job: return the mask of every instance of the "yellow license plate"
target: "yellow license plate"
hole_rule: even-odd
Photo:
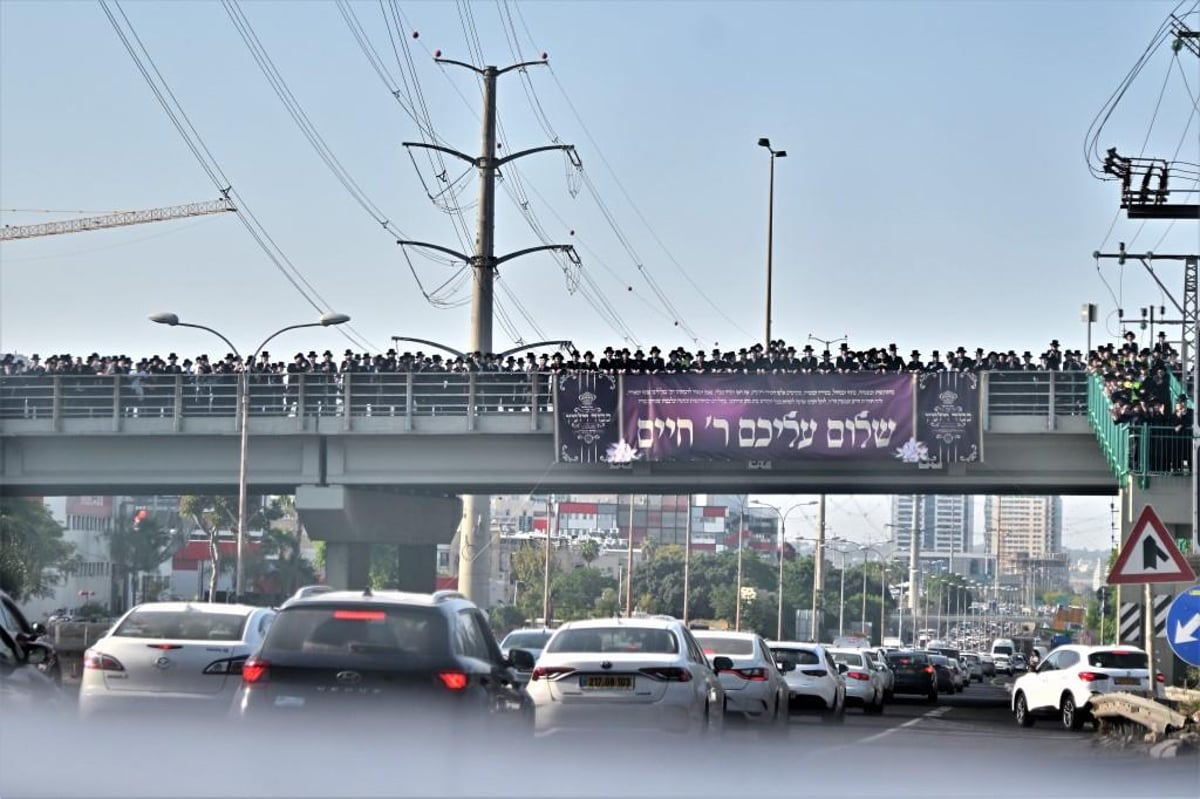
[[[1139,685],[1141,681],[1137,678],[1131,677],[1118,677],[1113,680],[1116,685]]]
[[[634,682],[633,676],[607,675],[580,676],[580,687],[587,690],[632,690]]]

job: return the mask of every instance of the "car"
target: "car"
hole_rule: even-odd
[[[956,673],[956,687],[960,693],[970,686],[971,680],[970,670],[965,661],[961,657],[957,659],[951,659],[950,662]]]
[[[936,671],[929,654],[920,651],[903,650],[888,653],[887,660],[895,676],[894,694],[915,694],[923,696],[927,702],[937,702],[939,690]]]
[[[939,692],[953,694],[959,691],[957,674],[949,659],[943,655],[929,652],[928,657],[935,670]]]
[[[1032,727],[1037,717],[1056,714],[1064,728],[1078,731],[1090,718],[1090,702],[1093,695],[1123,691],[1155,697],[1155,684],[1151,682],[1148,656],[1144,650],[1126,646],[1101,646],[1063,645],[1049,653],[1036,670],[1018,678],[1013,686],[1011,709],[1018,724],[1023,727]]]
[[[532,702],[534,734],[544,736],[591,730],[616,728],[625,733],[675,733],[700,737],[720,735],[724,728],[726,694],[718,673],[735,667],[731,658],[718,656],[710,663],[696,639],[681,620],[667,617],[634,617],[566,622],[554,632],[537,662],[526,690]]]
[[[528,628],[514,630],[508,633],[499,644],[502,657],[508,658],[511,650],[516,649],[522,649],[530,653],[536,661],[554,631],[547,628]],[[528,670],[514,670],[520,683],[528,683],[532,668]]]
[[[982,673],[983,677],[994,677],[996,674],[996,665],[992,655],[985,653],[978,653]]]
[[[153,602],[134,606],[84,653],[79,695],[79,713],[82,719],[111,713],[170,712],[225,714],[240,684],[244,663],[259,646],[276,613],[269,608],[197,602]]]
[[[1028,670],[1028,663],[1024,655],[1020,653],[1016,653],[1010,657],[1010,668],[1014,674],[1020,672],[1022,673]]]
[[[990,653],[995,661],[996,670],[1009,675],[1013,675],[1012,658],[1017,652],[1015,644],[1013,640],[1009,638],[997,638],[993,640],[990,650]]]
[[[23,645],[34,642],[40,643],[45,650],[44,654],[37,657],[36,669],[48,677],[57,685],[62,686],[62,670],[57,651],[47,640],[47,628],[39,622],[30,623],[14,599],[6,592],[0,590],[0,625],[16,643]]]
[[[872,658],[874,669],[878,671],[882,682],[884,686],[884,700],[890,702],[893,698],[895,676],[887,662],[886,650],[879,648],[864,651]]]
[[[980,656],[975,653],[963,653],[962,659],[967,669],[970,680],[975,681],[982,682],[983,678],[983,665]]]
[[[746,721],[769,724],[787,730],[789,723],[789,689],[773,655],[762,638],[755,633],[692,631],[706,657],[726,656],[731,662],[733,667],[717,671],[725,693],[725,711],[727,716]]]
[[[790,711],[817,709],[825,722],[840,723],[844,721],[846,701],[846,682],[843,675],[849,668],[837,664],[824,646],[818,644],[791,642],[768,642],[768,646],[782,673],[788,686]]]
[[[278,723],[285,727],[303,719],[344,720],[396,729],[405,724],[451,733],[467,728],[527,733],[533,710],[513,671],[533,668],[532,654],[515,648],[504,658],[487,621],[478,607],[457,591],[445,590],[428,594],[366,589],[359,591],[333,591],[292,599],[280,608],[258,650],[242,667],[242,681],[232,714],[251,725]]]
[[[836,663],[845,665],[847,669],[844,675],[846,690],[846,702],[862,707],[865,714],[875,715],[883,712],[885,701],[883,679],[870,656],[865,651],[854,649],[831,649],[830,654]]]
[[[14,715],[22,711],[28,711],[36,716],[60,712],[66,707],[67,703],[61,688],[39,668],[53,653],[53,648],[47,644],[35,641],[19,643],[4,627],[0,626],[0,707],[4,707],[5,715]]]

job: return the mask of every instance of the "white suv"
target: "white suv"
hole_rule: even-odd
[[[1078,730],[1089,718],[1089,705],[1092,695],[1124,691],[1153,696],[1154,685],[1151,680],[1146,651],[1130,647],[1065,645],[1053,650],[1035,671],[1023,675],[1014,683],[1011,705],[1016,721],[1023,727],[1033,726],[1036,715],[1058,715],[1065,729]]]

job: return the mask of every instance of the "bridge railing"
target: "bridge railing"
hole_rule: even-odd
[[[1144,487],[1150,476],[1185,475],[1191,473],[1192,447],[1192,430],[1177,431],[1170,425],[1117,423],[1113,417],[1113,407],[1100,375],[1091,374],[1088,385],[1088,418],[1103,452],[1115,475],[1122,479],[1131,474],[1140,478]]]
[[[250,417],[461,417],[521,413],[536,417],[552,411],[551,373],[394,372],[390,373],[298,374],[293,375],[251,374],[247,380]],[[57,375],[49,376],[0,376],[0,420],[38,420],[166,418],[178,420],[210,417],[235,418],[239,409],[239,375]],[[1088,376],[1082,372],[988,372],[985,380],[987,412],[992,417],[1036,416],[1052,420],[1056,416],[1086,416],[1088,412]]]

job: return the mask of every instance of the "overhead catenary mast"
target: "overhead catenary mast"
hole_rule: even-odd
[[[481,75],[483,82],[482,151],[477,157],[435,144],[420,142],[403,142],[404,146],[436,150],[470,163],[479,170],[480,180],[475,251],[471,256],[434,243],[406,240],[397,241],[399,245],[424,247],[450,255],[470,265],[474,271],[469,351],[494,352],[492,339],[494,284],[497,267],[506,261],[539,251],[562,251],[576,264],[581,263],[572,245],[543,245],[523,249],[498,257],[494,253],[495,193],[496,173],[502,165],[530,154],[554,150],[565,150],[576,167],[581,165],[572,145],[548,145],[526,149],[504,157],[496,157],[496,81],[499,76],[510,71],[548,63],[544,52],[541,61],[522,62],[502,68],[491,66],[480,67],[454,60],[442,58],[439,50],[434,53],[436,63],[460,66]],[[488,602],[489,571],[478,560],[483,553],[490,533],[490,495],[463,496],[463,519],[459,531],[459,589],[475,602]]]

